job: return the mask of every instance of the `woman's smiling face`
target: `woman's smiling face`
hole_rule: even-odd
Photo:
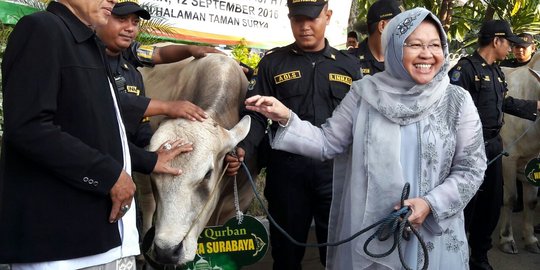
[[[403,65],[414,81],[419,84],[425,84],[430,82],[440,70],[445,60],[444,52],[440,36],[436,25],[429,21],[423,21],[411,34],[406,40],[403,49]]]

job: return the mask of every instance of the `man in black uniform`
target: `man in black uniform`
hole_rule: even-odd
[[[348,50],[348,52],[359,58],[361,64],[362,70],[361,69],[363,75],[371,75],[384,70],[384,52],[381,43],[381,36],[382,32],[389,20],[398,14],[402,11],[399,4],[396,0],[380,0],[376,2],[369,8],[367,16],[368,34],[368,38],[364,39],[358,46],[358,48]]]
[[[536,45],[534,44],[534,40],[532,35],[527,33],[522,33],[517,36],[526,42],[523,44],[514,44],[512,47],[512,51],[515,58],[502,60],[499,66],[505,67],[509,67],[514,68],[522,66],[528,64],[532,58],[536,50]]]
[[[157,47],[150,45],[142,45],[138,42],[134,41],[139,31],[138,25],[141,18],[149,20],[151,15],[134,1],[124,1],[116,4],[112,11],[112,15],[107,25],[96,29],[97,35],[105,42],[108,62],[120,92],[120,101],[122,108],[122,113],[128,133],[128,138],[139,147],[147,147],[152,133],[147,117],[155,115],[165,115],[176,118],[181,117],[189,119],[202,121],[206,116],[202,109],[188,101],[162,101],[146,98],[142,76],[136,68],[145,66],[152,67],[156,64],[177,62],[192,56],[199,58],[204,56],[208,53],[221,53],[220,51],[210,47],[174,45],[170,45],[163,47]]]
[[[512,33],[510,26],[505,20],[492,20],[483,24],[480,30],[478,40],[479,48],[473,55],[462,58],[449,73],[451,83],[461,86],[469,91],[477,108],[482,123],[486,154],[491,163],[486,170],[484,180],[478,192],[465,209],[465,218],[466,228],[469,234],[469,242],[471,249],[470,266],[472,270],[479,269],[492,269],[488,261],[487,252],[492,247],[491,240],[491,235],[497,224],[502,203],[502,161],[499,155],[503,149],[501,138],[499,132],[504,123],[502,114],[506,113],[534,121],[536,117],[540,102],[536,101],[520,100],[507,96],[507,89],[504,75],[496,62],[505,58],[509,51],[511,43],[518,44],[524,44],[523,40]]]
[[[170,63],[182,60],[192,56],[199,58],[209,53],[222,52],[210,47],[174,45],[159,47],[148,45],[142,45],[134,40],[139,32],[139,24],[140,18],[149,20],[151,15],[134,1],[124,1],[115,5],[107,25],[96,28],[96,33],[106,45],[107,60],[119,91],[119,101],[127,133],[128,140],[137,146],[143,148],[149,144],[153,132],[150,126],[148,117],[156,115],[166,115],[173,118],[183,118],[201,121],[206,118],[205,111],[188,101],[183,100],[173,101],[162,101],[145,97],[145,90],[142,76],[136,68],[144,66],[152,67],[156,64]],[[135,173],[133,178],[137,185],[137,194],[136,201],[141,207],[136,207],[150,213],[156,208],[149,176]],[[137,224],[141,238],[152,225],[152,216],[144,217],[139,211]],[[139,159],[148,167],[153,168],[156,160],[150,156],[141,155]]]
[[[296,41],[292,44],[269,51],[260,62],[256,74],[250,83],[247,96],[258,95],[275,96],[302,118],[318,126],[324,123],[349,90],[353,81],[361,78],[359,61],[349,54],[332,48],[324,37],[325,29],[333,12],[328,9],[327,0],[306,1],[288,0],[289,14],[292,31]],[[330,204],[332,196],[332,161],[323,162],[282,151],[269,150],[267,167],[265,195],[268,201],[268,209],[273,217],[292,237],[301,242],[306,242],[311,223],[315,221],[317,240],[321,243],[326,242]],[[300,269],[305,248],[294,245],[271,224],[270,231],[273,261],[273,270]],[[236,153],[241,161],[244,155],[250,157],[264,138],[268,120],[262,115],[249,111],[243,111],[253,117],[250,132],[244,141],[240,143]],[[228,173],[235,174],[238,169],[237,159],[228,155],[226,161],[230,162]],[[326,261],[326,248],[319,248],[320,259],[323,266]],[[269,135],[276,131],[278,123],[272,123],[269,128]],[[270,147],[266,140],[261,147]]]

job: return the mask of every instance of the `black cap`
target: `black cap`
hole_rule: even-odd
[[[348,31],[347,38],[356,38],[354,39],[358,40],[358,36],[356,32],[354,31],[350,31],[349,33]]]
[[[394,17],[402,12],[400,5],[396,0],[379,0],[371,5],[368,11],[367,18],[367,24],[370,25],[377,22],[390,19]]]
[[[526,33],[521,33],[517,35],[519,37],[526,42],[523,44],[518,44],[523,47],[527,47],[533,44],[534,44],[534,38],[532,34]]]
[[[139,16],[141,18],[147,20],[151,18],[151,17],[148,11],[144,9],[137,3],[129,1],[126,1],[122,2],[116,3],[112,11],[112,14],[119,16],[123,16],[131,14],[135,14]]]
[[[287,0],[287,5],[289,8],[289,17],[300,15],[309,17],[310,18],[317,18],[321,12],[323,8],[328,2],[328,0]]]
[[[484,22],[481,27],[479,34],[480,38],[502,37],[517,45],[525,45],[527,41],[525,41],[513,33],[511,29],[510,25],[507,21],[501,20],[489,20],[491,21]]]

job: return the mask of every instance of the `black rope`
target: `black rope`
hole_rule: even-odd
[[[265,207],[262,207],[267,216],[268,220],[291,242],[296,245],[304,247],[312,247],[337,246],[350,241],[362,234],[380,225],[378,229],[367,239],[364,245],[364,252],[369,256],[376,258],[380,258],[385,257],[392,253],[397,247],[401,263],[404,268],[408,270],[413,270],[406,264],[401,247],[401,238],[409,240],[410,236],[409,230],[416,236],[422,248],[424,259],[422,270],[428,269],[429,259],[427,246],[419,233],[407,219],[412,214],[412,210],[407,206],[404,205],[404,201],[408,198],[410,189],[410,184],[406,182],[401,195],[400,209],[392,211],[388,216],[361,230],[349,237],[345,239],[329,243],[302,243],[296,240],[287,233],[282,227],[278,225]],[[385,241],[392,236],[394,236],[394,241],[392,247],[387,251],[379,254],[370,252],[368,249],[369,244],[376,238],[380,241]],[[264,205],[256,189],[256,186],[246,165],[243,161],[241,164],[245,171],[251,184],[254,194],[261,206]]]

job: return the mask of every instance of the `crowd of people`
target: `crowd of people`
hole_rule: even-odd
[[[448,58],[448,39],[439,18],[424,8],[405,10],[394,0],[379,0],[369,8],[367,16],[368,37],[359,43],[356,31],[347,35],[347,50],[336,50],[325,39],[326,26],[331,22],[332,13],[327,0],[287,0],[294,43],[267,51],[250,79],[244,108],[240,113],[252,117],[250,133],[237,147],[236,154],[226,156],[228,176],[237,174],[243,160],[258,153],[264,155],[264,165],[267,169],[265,194],[269,211],[280,226],[298,241],[305,243],[313,220],[319,244],[341,240],[370,225],[399,206],[400,187],[411,184],[410,197],[403,202],[413,212],[407,219],[427,244],[428,254],[424,254],[416,238],[405,241],[403,259],[395,252],[383,258],[370,257],[362,248],[368,237],[363,235],[343,245],[319,249],[320,261],[327,269],[403,269],[403,263],[414,269],[422,268],[428,255],[430,269],[493,269],[487,257],[502,202],[502,146],[500,134],[505,112],[534,122],[540,109],[540,101],[515,99],[509,96],[501,66],[516,67],[528,63],[536,49],[533,36],[527,33],[515,35],[505,20],[486,21],[479,30],[477,50],[450,69]],[[22,17],[13,30],[2,63],[2,84],[5,126],[0,164],[0,263],[9,263],[12,269],[135,269],[140,240],[134,199],[136,190],[150,183],[147,179],[134,183],[133,172],[150,173],[182,174],[182,168],[172,167],[171,159],[194,148],[184,140],[167,142],[154,153],[145,150],[152,134],[146,117],[158,115],[202,121],[207,117],[202,109],[188,101],[164,101],[145,98],[143,78],[136,68],[179,61],[191,57],[199,58],[219,51],[211,47],[170,45],[163,47],[143,45],[135,41],[141,19],[150,20],[150,14],[135,1],[97,0],[60,0],[49,3],[47,10]],[[300,269],[305,249],[292,243],[270,223],[273,269]],[[383,241],[373,244],[374,251],[386,251],[391,243]],[[505,60],[511,48],[515,59]]]

